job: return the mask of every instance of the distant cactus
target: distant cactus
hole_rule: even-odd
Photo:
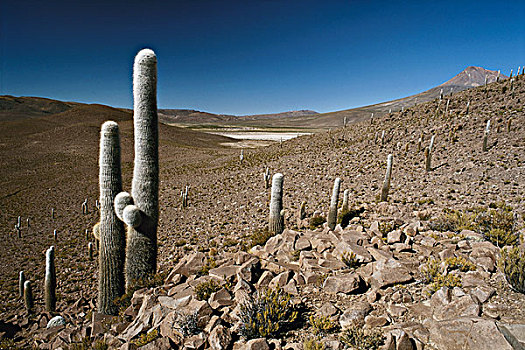
[[[387,168],[386,173],[381,192],[380,201],[388,201],[388,195],[390,187],[391,177],[392,171],[393,155],[389,154],[387,158]]]
[[[24,282],[24,286],[23,291],[25,307],[30,314],[33,311],[34,307],[34,302],[31,284],[32,283],[28,280]]]
[[[54,250],[54,246],[51,246],[46,252],[46,265],[44,286],[45,302],[45,307],[46,311],[50,312],[54,312],[56,309],[56,274],[54,256],[55,258]]]
[[[24,284],[26,280],[24,273],[24,271],[20,271],[19,276],[19,294],[22,299],[24,295]]]
[[[88,212],[88,199],[86,198],[84,202],[83,202],[81,206],[83,216],[84,214],[85,216]]]
[[[382,147],[385,143],[385,132],[383,129],[381,136],[381,145]]]
[[[88,254],[89,260],[93,260],[94,251],[93,247],[93,243],[91,242],[89,242],[88,245]]]
[[[343,213],[347,212],[349,207],[349,191],[347,188],[345,191],[344,189],[343,198],[342,208],[341,210]]]
[[[53,207],[51,210],[51,216],[54,221],[55,218],[55,210]]]
[[[181,190],[180,194],[181,200],[181,204],[183,208],[187,207],[188,205],[188,204],[189,186],[187,186],[186,185],[185,190]]]
[[[441,89],[440,92],[440,102],[443,98],[443,89]]]
[[[470,100],[467,102],[466,110],[466,114],[468,117],[469,114]]]
[[[116,195],[122,191],[122,183],[120,161],[120,145],[118,124],[112,121],[107,121],[102,125],[100,143],[99,172],[100,207],[100,221],[98,225],[99,243],[99,275],[97,308],[98,312],[109,315],[118,315],[119,308],[113,301],[125,293],[124,263],[125,257],[125,235],[124,224],[117,217],[113,208],[113,201]],[[91,245],[90,259],[91,261],[93,253]],[[87,209],[87,199],[85,203]],[[95,238],[96,233],[94,229]]]
[[[488,120],[486,126],[484,134],[483,139],[482,151],[485,152],[488,150],[488,137],[490,130],[490,120]]]
[[[328,227],[332,230],[334,230],[336,225],[337,219],[338,203],[339,199],[339,195],[341,180],[340,178],[336,178],[334,182],[331,198],[330,205],[327,222]]]
[[[424,152],[425,158],[425,169],[428,173],[429,172],[432,170],[431,167],[431,161],[432,153],[429,147],[426,147]]]
[[[56,229],[55,229],[53,233],[54,242],[55,241],[59,240],[58,239],[58,233]]]
[[[115,208],[117,216],[128,225],[127,236],[125,269],[126,281],[126,288],[130,289],[135,281],[141,280],[156,272],[157,256],[158,200],[159,176],[158,141],[158,122],[156,93],[157,77],[157,61],[155,53],[149,49],[143,49],[136,56],[133,69],[134,121],[135,157],[131,196],[124,191],[115,197]]]
[[[21,227],[21,216],[18,216],[17,221],[17,226],[20,227]]]
[[[266,189],[270,188],[270,183],[271,177],[270,172],[268,167],[266,167],[265,173],[263,175],[264,180]]]
[[[509,118],[507,122],[507,126],[506,128],[507,132],[511,132],[511,130],[512,118]]]
[[[434,134],[431,138],[430,144],[429,146],[429,150],[432,154],[433,150],[435,141],[435,136]]]
[[[347,122],[347,117],[345,116],[343,120],[343,127],[346,128]]]
[[[240,158],[239,156],[240,160],[241,165],[242,164],[244,159],[244,156],[243,149],[241,149]]]
[[[499,82],[500,76],[500,70],[498,70],[496,80],[496,82]]]
[[[299,218],[300,220],[304,220],[306,217],[306,210],[307,202],[305,201],[304,200],[301,204],[299,212]]]
[[[30,218],[27,218],[26,220],[27,224],[27,228],[30,228]]]
[[[269,227],[269,232],[275,234],[280,234],[284,229],[284,222],[281,213],[283,209],[283,203],[282,199],[283,193],[283,174],[279,173],[273,174],[272,182],[271,197],[270,204]]]
[[[447,101],[445,111],[444,116],[448,116],[448,108],[449,110],[450,99],[447,99]]]

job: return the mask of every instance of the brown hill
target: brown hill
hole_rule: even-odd
[[[472,213],[485,213],[489,206],[503,210],[502,202],[511,207],[510,226],[523,227],[525,180],[525,110],[525,80],[523,75],[511,85],[509,80],[456,93],[450,97],[449,113],[435,99],[371,121],[365,121],[327,132],[301,137],[265,148],[244,151],[244,163],[239,163],[239,151],[217,147],[202,148],[180,143],[172,134],[161,135],[160,178],[159,271],[171,277],[160,280],[160,286],[136,292],[133,305],[103,334],[96,337],[116,348],[150,330],[158,330],[159,338],[153,341],[149,348],[167,348],[180,341],[174,319],[185,304],[190,313],[196,306],[206,324],[231,336],[227,348],[248,348],[239,337],[235,310],[242,297],[267,285],[277,285],[292,293],[302,321],[283,329],[276,341],[283,348],[300,348],[302,341],[311,335],[313,328],[306,320],[328,314],[336,325],[367,324],[408,348],[454,349],[458,343],[469,349],[511,349],[510,341],[522,342],[518,331],[525,323],[525,295],[512,290],[496,264],[502,250],[488,240],[479,227],[461,231],[468,221],[454,223],[454,218],[468,219]],[[93,238],[84,234],[99,218],[93,203],[98,196],[97,163],[99,119],[93,123],[87,118],[97,110],[106,114],[98,118],[119,119],[122,126],[124,187],[128,190],[132,171],[130,113],[98,106],[85,106],[58,118],[44,117],[29,134],[24,128],[32,128],[33,121],[3,122],[0,143],[1,176],[0,215],[0,265],[4,277],[0,281],[0,332],[11,331],[19,347],[66,348],[74,341],[77,347],[85,334],[93,335],[104,322],[92,324],[95,307],[97,272],[96,260],[89,260],[86,247]],[[315,214],[326,217],[334,178],[342,178],[342,189],[349,189],[352,209],[362,208],[345,229],[305,228],[295,214],[305,200],[307,222]],[[263,238],[267,222],[269,194],[261,176],[265,168],[284,174],[283,201],[287,231],[248,253],[244,248]],[[42,289],[45,250],[55,244],[59,299],[57,311],[67,319],[67,327],[45,330],[50,315],[43,312]],[[20,269],[35,283],[36,315],[28,316],[17,294],[17,277]],[[444,289],[429,297],[431,283],[420,273],[435,260],[443,269],[435,270],[450,277],[456,288]],[[376,203],[385,173],[387,154],[395,156],[389,202]],[[196,300],[196,287],[216,278],[225,288],[204,301]],[[423,149],[435,134],[431,172],[425,172],[423,151],[417,147],[421,136]],[[23,226],[20,239],[12,228],[18,215],[31,218],[31,227]],[[325,332],[323,341],[341,347],[338,330]],[[189,207],[179,206],[180,189],[190,185]],[[482,150],[482,137],[487,120],[492,120],[487,152]],[[214,340],[206,331],[185,339],[192,342]],[[470,269],[470,262],[476,271],[463,271],[446,263],[448,257]],[[88,197],[90,213],[82,216],[81,203]],[[341,251],[347,254],[350,267],[341,260]],[[224,274],[232,274],[232,281],[223,281]],[[58,230],[58,241],[53,240],[53,229]],[[52,207],[57,211],[54,219],[49,215]],[[187,272],[190,267],[205,276]],[[481,216],[486,226],[490,216]]]

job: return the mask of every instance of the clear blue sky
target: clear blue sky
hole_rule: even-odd
[[[159,108],[188,108],[220,113],[241,115],[311,108],[322,113],[385,101],[423,91],[444,82],[471,64],[501,71],[505,74],[525,63],[525,5],[524,1],[357,1],[261,0],[113,1],[109,0],[47,1],[0,0],[0,95],[47,97],[62,100],[104,104],[121,107],[132,107],[131,71],[134,54],[141,48],[150,47],[157,52],[159,77],[158,100]]]

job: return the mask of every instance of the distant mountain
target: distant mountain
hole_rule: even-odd
[[[479,67],[469,66],[451,79],[440,85],[418,94],[395,100],[346,110],[331,112],[310,116],[294,118],[283,120],[271,121],[277,126],[290,126],[301,127],[324,128],[343,126],[345,116],[348,124],[349,123],[370,119],[373,112],[374,118],[387,113],[410,107],[416,104],[427,102],[439,97],[442,90],[444,95],[448,95],[474,87],[483,85],[487,76],[487,83],[495,82],[498,76],[500,80],[509,78],[508,77],[495,71],[489,70]]]

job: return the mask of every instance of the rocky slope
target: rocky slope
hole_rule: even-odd
[[[302,137],[261,149],[245,150],[242,164],[237,150],[172,147],[166,138],[161,149],[161,211],[159,232],[160,252],[159,271],[165,275],[158,286],[137,291],[121,318],[105,318],[94,312],[96,263],[87,258],[84,229],[97,222],[96,211],[82,217],[79,206],[85,198],[96,199],[96,179],[84,178],[91,186],[79,187],[72,177],[58,187],[79,189],[65,194],[55,190],[52,194],[68,201],[56,204],[62,214],[52,222],[47,209],[57,201],[41,196],[37,200],[15,193],[3,200],[2,236],[6,241],[1,257],[19,251],[18,257],[2,260],[2,266],[11,274],[3,280],[2,297],[5,305],[0,319],[3,331],[22,343],[43,348],[64,348],[86,336],[102,339],[112,348],[132,348],[147,331],[154,340],[143,348],[230,349],[300,349],[314,330],[309,318],[328,317],[337,328],[324,331],[319,341],[333,349],[343,348],[339,328],[354,326],[381,330],[386,349],[490,349],[512,349],[524,345],[525,295],[512,291],[496,264],[502,249],[485,240],[481,232],[463,229],[456,232],[434,224],[447,208],[460,211],[504,201],[516,216],[516,225],[523,227],[525,181],[524,102],[525,80],[522,76],[511,84],[508,80],[465,91],[373,120],[357,123],[329,132]],[[34,257],[22,263],[36,281],[42,274],[42,252],[51,244],[56,244],[60,299],[58,309],[67,325],[46,329],[50,316],[42,312],[40,285],[36,282],[37,314],[29,316],[17,296],[16,266],[30,243],[35,246]],[[240,337],[242,304],[265,286],[280,287],[292,296],[290,303],[298,312],[298,318],[269,339],[244,340]],[[284,174],[284,201],[287,231],[245,251],[266,225],[269,195],[261,176],[265,168]],[[346,228],[304,227],[314,215],[326,216],[332,184],[337,176],[343,180],[343,189],[350,189],[350,202],[357,214]],[[433,290],[424,273],[437,260],[441,274],[455,276],[456,287]],[[24,231],[22,240],[10,229],[17,215],[36,216],[34,230],[47,238],[31,241],[33,234]],[[389,202],[376,202],[384,176],[387,154],[395,155]],[[213,279],[220,288],[203,301],[196,298],[204,283]],[[425,172],[423,151],[435,134],[431,172]],[[47,233],[60,224],[72,231],[55,243]],[[180,189],[190,185],[189,207],[181,208],[179,198]],[[487,152],[482,150],[483,134],[487,119],[491,121]],[[468,271],[459,271],[447,258],[470,262]],[[306,221],[297,220],[297,211],[304,200],[308,205]],[[184,314],[196,315],[193,329]],[[39,172],[30,165],[17,171]],[[129,181],[131,163],[123,169]],[[189,327],[198,333],[181,336]],[[124,143],[129,142],[129,135],[124,135]]]

